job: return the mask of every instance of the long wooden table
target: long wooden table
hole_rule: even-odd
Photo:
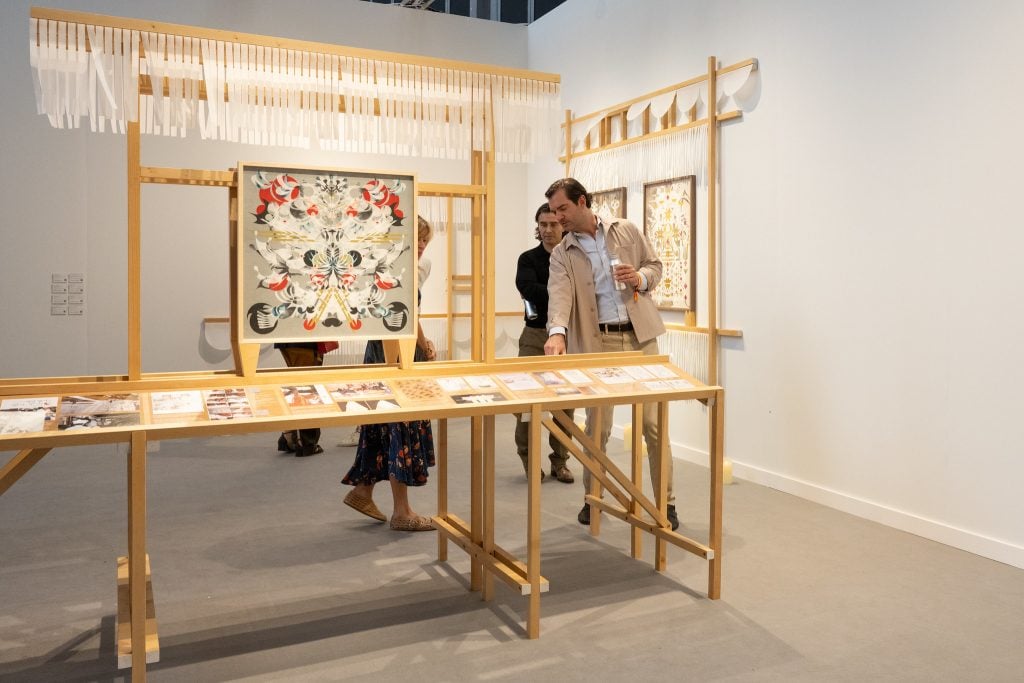
[[[0,385],[0,400],[27,397],[139,393],[142,416],[138,425],[0,435],[0,451],[18,451],[0,471],[0,496],[54,448],[80,445],[127,443],[128,521],[127,556],[118,561],[118,610],[119,666],[131,665],[133,680],[145,680],[147,662],[159,661],[159,646],[146,543],[147,446],[151,441],[419,419],[439,419],[437,480],[438,510],[434,522],[439,532],[438,560],[447,561],[447,542],[452,541],[471,557],[470,590],[479,591],[485,601],[493,598],[495,577],[530,599],[525,634],[532,639],[540,636],[540,596],[550,588],[540,572],[540,467],[542,427],[554,433],[593,476],[591,495],[591,533],[599,533],[602,512],[632,525],[632,557],[640,558],[642,533],[650,534],[655,541],[654,568],[665,570],[669,543],[708,560],[708,598],[721,597],[724,392],[720,387],[702,385],[658,356],[598,355],[539,359],[508,359],[497,365],[437,363],[402,371],[380,368],[288,372],[246,381],[244,387],[273,393],[285,386],[384,381],[391,387],[410,386],[410,394],[431,393],[435,382],[453,386],[469,378],[489,377],[496,387],[445,391],[440,399],[423,399],[395,391],[396,404],[367,412],[345,412],[338,403],[281,414],[220,420],[158,421],[151,410],[151,393],[166,388],[215,389],[241,385],[241,378],[228,376],[193,385],[181,377],[130,382],[89,381],[83,378],[41,384],[27,380]],[[667,519],[668,404],[678,400],[699,400],[708,406],[710,485],[710,533],[707,545],[673,532]],[[518,558],[494,542],[495,459],[494,426],[497,414],[530,413],[530,435],[526,558]],[[563,412],[570,408],[587,408],[611,404],[633,405],[632,455],[630,473],[626,474]],[[471,418],[470,520],[464,521],[448,510],[447,451],[447,419]],[[651,500],[642,493],[642,403],[657,403],[660,434],[661,489]],[[554,372],[560,379],[582,370],[591,384],[542,385],[540,390],[512,391],[501,377]],[[636,365],[674,377],[642,379],[614,384],[598,380],[612,369],[642,376]],[[602,489],[606,490],[613,501],[603,500]]]

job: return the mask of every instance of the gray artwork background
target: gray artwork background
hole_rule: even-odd
[[[416,237],[415,176],[409,174],[360,171],[323,167],[296,167],[242,163],[240,167],[238,238],[239,287],[240,306],[234,313],[242,318],[234,322],[243,342],[271,343],[276,342],[311,342],[358,338],[369,339],[393,339],[414,337],[416,333],[416,268],[415,253]],[[384,326],[382,319],[368,316],[361,318],[362,327],[354,331],[346,321],[335,327],[325,327],[321,322],[312,330],[304,329],[302,317],[282,318],[274,330],[266,334],[258,334],[250,328],[247,316],[250,307],[258,303],[275,306],[281,303],[272,290],[258,287],[259,278],[270,274],[270,265],[252,248],[257,230],[265,242],[269,226],[257,223],[254,213],[260,202],[258,189],[252,179],[259,171],[270,175],[289,174],[301,183],[313,183],[317,176],[337,176],[347,179],[351,185],[361,186],[371,180],[378,179],[390,185],[399,179],[403,184],[403,190],[395,194],[400,198],[398,206],[404,214],[403,226],[393,226],[388,233],[403,238],[408,248],[391,264],[390,272],[402,278],[402,285],[386,291],[386,303],[398,302],[407,306],[408,318],[403,329],[392,332]],[[371,281],[372,274],[355,280],[360,288]]]

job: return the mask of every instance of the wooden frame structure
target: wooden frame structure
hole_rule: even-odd
[[[320,411],[222,421],[153,422],[151,416],[139,425],[86,430],[58,431],[0,437],[0,450],[20,451],[0,471],[0,495],[7,490],[51,449],[79,445],[127,443],[128,555],[118,559],[118,664],[132,667],[133,680],[145,680],[145,665],[159,660],[159,644],[147,546],[147,451],[149,442],[317,427],[349,426],[384,420],[439,419],[437,509],[434,523],[439,532],[438,560],[447,561],[447,542],[454,542],[471,557],[470,591],[479,591],[483,600],[493,600],[495,577],[529,600],[525,634],[530,639],[540,637],[540,596],[549,586],[540,572],[540,490],[541,426],[557,436],[615,499],[612,503],[588,496],[591,505],[632,525],[631,557],[642,558],[641,533],[650,533],[655,542],[654,569],[664,571],[667,566],[667,545],[673,545],[708,561],[707,597],[717,599],[721,594],[723,389],[704,385],[668,364],[666,357],[634,354],[589,354],[564,357],[507,359],[486,367],[478,363],[438,363],[419,365],[412,369],[364,367],[332,379],[434,380],[483,372],[496,377],[503,373],[575,370],[604,367],[659,366],[685,383],[677,388],[643,386],[638,382],[620,387],[606,386],[607,393],[519,396],[507,391],[509,400],[490,403],[412,403],[371,413],[341,412],[333,404]],[[631,404],[637,442],[642,422],[642,402],[657,402],[663,435],[669,400],[698,400],[709,406],[708,425],[714,469],[710,484],[709,542],[705,544],[672,531],[666,515],[667,438],[660,439],[661,488],[652,499],[642,494],[642,460],[634,454],[628,473],[618,468],[596,443],[566,416],[565,409]],[[522,560],[495,544],[495,416],[531,411],[526,557]],[[457,516],[448,507],[447,419],[471,419],[469,521]],[[279,392],[284,384],[324,381],[323,371],[309,370],[256,378],[262,386]],[[119,383],[118,390],[145,392],[150,383]],[[79,394],[80,383],[65,385],[63,392]]]
[[[708,334],[708,384],[718,384],[719,336],[742,337],[742,332],[738,330],[720,329],[718,323],[718,203],[717,199],[719,126],[725,122],[742,118],[741,110],[718,113],[718,83],[722,76],[749,67],[757,69],[757,59],[749,59],[721,68],[716,57],[712,56],[708,58],[706,73],[575,118],[570,110],[566,110],[563,128],[565,139],[565,154],[558,159],[564,162],[565,176],[571,176],[573,159],[656,139],[687,130],[702,127],[707,127],[706,177],[707,181],[707,220],[708,232],[706,258],[706,281],[708,304],[708,327],[697,327],[696,311],[687,311],[684,324],[667,324],[668,329]],[[674,106],[660,118],[660,130],[652,130],[650,109],[644,109],[640,135],[628,135],[627,115],[631,106],[701,84],[707,87],[707,110],[704,118],[696,120],[696,104],[688,112],[690,120],[682,123],[676,120],[676,110]],[[573,126],[595,118],[599,119],[584,137],[584,150],[573,152]],[[612,141],[613,122],[621,127],[622,139]]]
[[[671,543],[709,560],[708,597],[720,597],[721,564],[721,436],[723,432],[722,389],[694,381],[691,389],[623,392],[612,396],[561,397],[439,409],[434,407],[404,408],[383,415],[390,419],[440,419],[439,444],[443,455],[447,447],[447,418],[470,417],[471,515],[467,524],[448,512],[446,463],[440,462],[438,492],[439,559],[445,559],[448,539],[460,545],[472,558],[471,586],[490,600],[495,575],[517,585],[530,601],[527,636],[539,637],[539,599],[545,583],[539,572],[539,479],[540,429],[542,425],[567,442],[571,435],[588,447],[589,455],[574,447],[573,452],[622,505],[600,503],[601,508],[634,526],[634,556],[639,556],[639,532],[646,531],[656,537],[656,569],[665,569],[665,543]],[[414,339],[386,343],[387,367],[256,371],[259,345],[241,343],[232,325],[233,371],[152,373],[142,372],[141,323],[141,286],[142,186],[146,183],[225,188],[231,251],[234,255],[239,189],[238,169],[218,170],[142,166],[140,122],[126,124],[128,293],[127,372],[121,375],[0,379],[0,397],[206,389],[245,386],[269,386],[365,378],[436,377],[471,373],[590,367],[610,364],[667,363],[664,357],[623,358],[620,354],[554,359],[495,359],[495,115],[485,108],[481,136],[485,146],[470,153],[469,184],[419,183],[418,195],[457,198],[471,199],[473,268],[467,285],[472,297],[472,361],[412,365]],[[18,451],[0,470],[0,495],[56,447],[116,443],[128,443],[128,555],[118,561],[119,607],[119,661],[131,665],[134,680],[145,680],[147,662],[153,659],[158,643],[146,543],[146,454],[149,441],[323,426],[350,426],[383,416],[308,413],[279,417],[185,424],[144,424],[138,426],[0,437],[0,451]],[[659,401],[663,422],[669,400],[698,399],[715,408],[708,413],[714,462],[711,484],[711,540],[707,546],[672,532],[665,516],[665,491],[654,502],[640,494],[640,462],[634,461],[631,476],[616,470],[601,451],[559,412],[564,408],[620,403],[633,403],[636,421],[641,401]],[[494,416],[531,411],[528,547],[525,564],[494,545]],[[344,55],[462,69],[476,73],[559,82],[556,75],[349,48],[82,13],[32,9],[32,19],[75,22],[118,30],[152,31],[284,49],[317,50]],[[237,300],[237,260],[232,257],[230,269],[232,311]],[[139,74],[139,93],[169,88]],[[371,110],[378,116],[383,106],[375,101]],[[543,411],[554,411],[555,419],[542,419]],[[644,509],[655,521],[640,516]],[[661,448],[664,463],[667,438]]]

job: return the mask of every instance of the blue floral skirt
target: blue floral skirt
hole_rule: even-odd
[[[428,467],[435,466],[435,453],[430,420],[363,425],[360,429],[360,437],[353,466],[342,480],[343,485],[368,485],[394,477],[398,482],[411,486],[421,486],[427,483]]]

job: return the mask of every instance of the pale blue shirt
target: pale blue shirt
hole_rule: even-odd
[[[629,321],[628,314],[619,291],[615,289],[611,273],[611,266],[605,240],[605,228],[599,217],[594,238],[577,231],[576,236],[579,243],[588,257],[593,271],[598,309],[599,323],[624,323]],[[549,330],[549,335],[566,334],[566,327],[554,326]],[[647,279],[642,273],[638,273],[640,281],[640,291],[647,290]]]
[[[598,323],[623,323],[628,322],[629,318],[620,293],[616,288],[611,273],[610,257],[608,253],[603,223],[599,218],[594,237],[581,233],[577,234],[578,242],[589,259],[593,273],[597,305]]]

